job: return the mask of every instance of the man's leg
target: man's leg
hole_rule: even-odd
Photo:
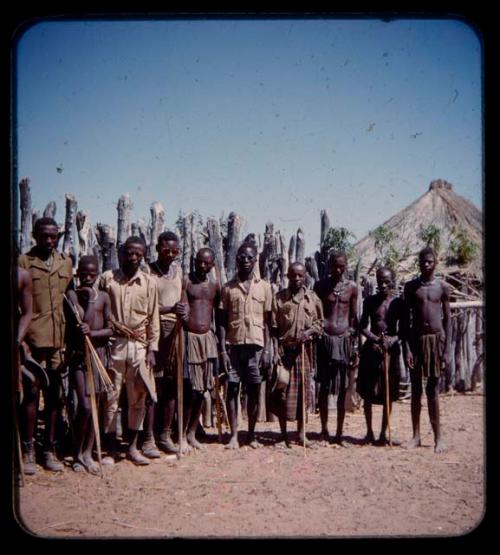
[[[33,381],[23,375],[23,400],[20,406],[20,429],[23,446],[23,468],[24,474],[31,475],[36,474],[37,470],[36,466],[35,447],[34,437],[36,424],[39,399],[40,385],[37,378]]]
[[[247,401],[248,432],[248,443],[251,447],[256,448],[260,447],[262,445],[255,439],[255,430],[258,414],[258,407],[261,385],[260,383],[252,383],[250,384],[246,383]]]
[[[364,400],[363,407],[366,424],[367,431],[366,435],[364,439],[365,443],[369,443],[373,444],[375,441],[372,425],[372,404],[370,401]]]
[[[176,402],[176,391],[177,391],[175,379],[170,377],[165,377],[163,384],[162,399],[161,404],[163,408],[163,428],[159,439],[158,444],[164,451],[171,453],[178,453],[178,447],[173,442],[171,437],[172,431],[172,425],[175,412]]]
[[[328,417],[328,399],[330,390],[328,382],[320,383],[319,396],[318,400],[320,416],[321,426],[321,440],[329,442]]]
[[[117,418],[120,399],[124,380],[125,364],[124,360],[113,360],[113,365],[108,368],[108,372],[113,382],[114,394],[110,397],[105,397],[103,401],[103,442],[105,450],[107,454],[101,462],[105,465],[111,465],[115,463],[118,455],[118,444],[116,434]]]
[[[49,377],[49,386],[45,393],[45,427],[44,450],[44,467],[48,470],[56,472],[60,472],[64,470],[64,465],[57,457],[55,448],[56,444],[56,437],[55,439],[57,421],[63,406],[61,379],[59,368],[61,361],[60,351],[57,349],[50,349],[46,354],[46,366]]]
[[[77,412],[74,425],[74,439],[73,470],[78,471],[85,471],[85,465],[83,459],[84,445],[86,437],[91,426],[91,415],[90,400],[86,393],[85,373],[81,370],[73,370],[73,384],[76,392],[78,403]]]
[[[235,449],[239,448],[238,435],[238,398],[240,390],[240,382],[228,382],[226,403],[231,433],[230,442],[224,447],[231,449]]]
[[[336,434],[333,442],[347,448],[347,444],[342,439],[343,427],[345,416],[345,402],[347,390],[347,376],[348,368],[341,364],[337,369],[339,377],[338,381],[337,402],[337,423]]]
[[[427,381],[426,391],[429,417],[434,434],[435,444],[434,452],[439,453],[445,451],[446,447],[441,437],[439,402],[439,378],[433,377],[429,377]]]
[[[196,449],[202,449],[205,447],[200,443],[198,442],[195,436],[198,426],[203,407],[204,395],[202,391],[192,390],[190,406],[191,404],[190,416],[187,428],[187,433],[186,435],[187,443]]]
[[[146,410],[146,401],[148,392],[140,375],[138,367],[145,361],[135,356],[132,360],[128,359],[125,374],[125,380],[128,403],[128,422],[130,437],[130,441],[128,451],[128,457],[137,465],[148,465],[150,461],[139,450],[137,444],[139,432],[143,426]]]
[[[404,443],[402,447],[409,449],[415,448],[421,446],[420,427],[421,399],[423,390],[422,387],[422,376],[420,371],[415,369],[410,370],[411,392],[411,412],[413,435],[412,439]]]

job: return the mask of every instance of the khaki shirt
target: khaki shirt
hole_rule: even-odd
[[[248,295],[242,283],[236,275],[232,280],[225,284],[222,289],[220,307],[227,312],[227,321],[226,342],[233,345],[246,344],[252,344],[264,346],[265,313],[270,312],[272,308],[272,292],[270,284],[263,280],[254,276],[252,277]]]
[[[181,300],[182,286],[182,270],[179,264],[172,262],[170,268],[172,277],[166,277],[161,271],[156,263],[152,263],[150,267],[148,267],[147,273],[157,281],[159,305],[160,308],[174,305]],[[176,313],[169,313],[165,314],[160,314],[160,320],[165,321],[177,321]]]
[[[64,344],[65,320],[63,305],[64,295],[73,277],[71,257],[54,251],[52,267],[48,268],[42,259],[35,256],[32,250],[20,256],[18,262],[19,266],[29,271],[32,279],[33,311],[33,316],[26,335],[26,339],[29,344],[36,347],[62,348]]]
[[[272,327],[278,329],[279,342],[283,344],[295,344],[297,339],[298,332],[305,330],[314,329],[314,334],[319,337],[323,332],[323,312],[321,300],[313,291],[301,288],[296,295],[292,295],[289,289],[285,289],[277,293],[273,300],[272,315]]]
[[[105,271],[100,277],[99,288],[109,294],[111,305],[111,312],[114,319],[141,334],[149,342],[148,349],[158,351],[158,345],[160,325],[159,320],[158,291],[154,278],[140,270],[130,279],[119,269]]]

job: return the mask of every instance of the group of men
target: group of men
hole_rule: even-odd
[[[262,446],[255,432],[262,381],[272,384],[271,409],[278,417],[281,433],[279,445],[291,447],[286,422],[297,421],[298,442],[306,444],[304,407],[311,404],[311,379],[319,383],[318,401],[321,424],[321,441],[347,446],[343,433],[346,393],[351,370],[358,366],[359,336],[366,338],[359,352],[358,392],[364,400],[368,442],[387,444],[386,431],[392,402],[398,398],[401,348],[411,377],[413,437],[405,446],[420,446],[420,414],[424,380],[436,452],[444,450],[439,421],[439,378],[450,352],[449,288],[433,276],[438,257],[430,247],[419,252],[420,276],[405,285],[403,298],[394,295],[394,273],[388,268],[377,269],[378,293],[364,299],[361,320],[357,320],[358,286],[346,277],[347,261],[345,253],[333,252],[328,259],[328,276],[314,284],[313,290],[306,287],[306,267],[298,261],[289,265],[287,288],[277,292],[256,271],[258,256],[255,243],[245,242],[237,249],[235,277],[222,286],[211,276],[216,257],[210,248],[201,248],[196,254],[192,271],[184,276],[177,260],[180,253],[178,237],[170,230],[158,235],[156,260],[145,264],[146,245],[140,237],[130,236],[118,250],[119,268],[98,274],[97,257],[81,256],[74,280],[71,258],[57,251],[59,229],[54,219],[40,218],[34,224],[35,247],[18,258],[19,318],[18,330],[19,362],[18,388],[23,473],[36,474],[35,436],[41,389],[43,393],[44,432],[42,465],[55,473],[64,469],[56,450],[57,423],[64,403],[63,378],[68,371],[70,388],[76,398],[76,408],[71,418],[74,471],[100,472],[94,457],[97,436],[102,430],[103,464],[114,464],[119,458],[117,429],[120,401],[125,396],[127,408],[120,419],[127,439],[127,457],[137,465],[146,465],[162,451],[171,453],[204,447],[197,437],[204,395],[226,381],[225,395],[230,435],[226,448],[239,449],[238,416],[241,382],[245,387],[248,428],[246,443],[254,449]],[[386,404],[380,435],[376,442],[372,426],[372,403]],[[337,395],[337,431],[332,439],[328,429],[329,394]],[[179,431],[175,442],[174,417]]]

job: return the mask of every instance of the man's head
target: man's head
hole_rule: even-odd
[[[243,242],[238,249],[236,259],[237,267],[239,272],[250,273],[253,269],[255,265],[257,258],[257,250],[256,246],[252,243],[248,242]]]
[[[44,217],[36,220],[33,229],[33,236],[36,242],[36,246],[41,253],[50,255],[57,246],[59,229],[55,219]]]
[[[392,288],[394,287],[395,275],[394,271],[390,268],[386,267],[379,267],[376,273],[377,284],[379,292],[384,296],[388,295]]]
[[[158,237],[156,248],[158,254],[158,258],[160,262],[169,265],[179,254],[179,238],[174,232],[170,231],[166,231],[161,233]]]
[[[304,286],[306,273],[306,269],[303,263],[297,262],[293,262],[289,267],[287,275],[289,282],[289,288],[293,293],[297,292],[300,288]]]
[[[344,251],[334,251],[329,255],[328,262],[328,266],[329,274],[332,278],[336,280],[340,280],[345,272],[347,267],[347,257]]]
[[[82,286],[91,287],[93,286],[97,278],[98,270],[98,261],[97,257],[92,255],[84,256],[80,258],[77,270],[77,276]]]
[[[437,260],[437,256],[435,251],[432,247],[428,246],[419,252],[419,263],[420,271],[422,275],[427,277],[432,276],[436,266]]]
[[[135,236],[130,236],[121,247],[120,257],[120,265],[122,270],[127,276],[132,277],[138,269],[146,251],[146,246],[144,241],[141,237]]]
[[[205,276],[210,272],[214,265],[215,260],[215,256],[214,252],[211,248],[205,247],[199,250],[196,255],[194,264],[196,273],[201,276]]]

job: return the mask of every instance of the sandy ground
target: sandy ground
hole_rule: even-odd
[[[30,534],[44,537],[99,538],[194,538],[315,537],[326,538],[460,536],[474,529],[482,520],[485,502],[484,396],[479,392],[441,396],[442,425],[448,450],[440,455],[433,452],[433,440],[424,400],[422,415],[422,447],[411,451],[396,447],[380,447],[362,444],[365,430],[362,410],[347,414],[344,432],[351,448],[326,445],[304,450],[298,444],[287,450],[274,447],[279,427],[277,423],[258,423],[258,437],[266,445],[257,451],[245,446],[230,452],[217,442],[216,430],[209,428],[205,449],[178,459],[164,455],[146,467],[137,467],[127,460],[105,469],[103,478],[72,472],[68,457],[66,471],[56,475],[40,468],[36,476],[25,478],[25,485],[17,489],[17,515]],[[405,440],[411,437],[410,405],[406,400],[395,403],[392,418],[392,437]],[[319,416],[312,415],[307,428],[314,444],[320,429]],[[382,407],[374,407],[374,430],[378,433]],[[335,412],[331,416],[330,430],[335,430]]]

